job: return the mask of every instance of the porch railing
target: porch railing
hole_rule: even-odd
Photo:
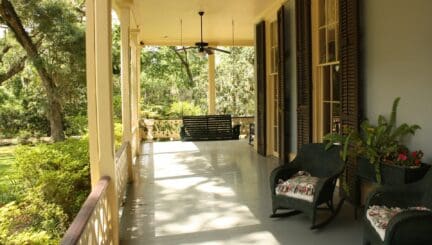
[[[180,140],[180,128],[182,124],[182,119],[155,119],[154,124],[152,130],[153,137],[156,139],[165,140],[163,139],[170,140]],[[254,116],[243,116],[239,117],[233,116],[232,119],[233,125],[240,124],[241,126],[240,130],[240,134],[243,135],[248,136],[250,132],[249,131],[249,125],[254,122]],[[146,140],[146,134],[147,133],[143,132],[142,138]],[[141,123],[141,127],[145,130],[145,126],[144,123]]]
[[[111,214],[109,210],[109,205],[106,191],[109,185],[115,184],[118,196],[119,208],[121,207],[125,196],[128,180],[128,164],[131,148],[130,142],[125,142],[117,152],[115,156],[116,179],[116,183],[112,182],[110,177],[106,176],[102,177],[93,189],[69,228],[66,232],[61,243],[62,245],[89,244],[113,244],[112,237],[111,222]]]
[[[116,173],[116,188],[118,197],[118,201],[120,207],[121,206],[125,197],[127,187],[128,179],[128,164],[131,148],[131,146],[129,142],[125,142],[117,152],[116,155],[115,163]]]
[[[88,197],[63,238],[61,244],[64,245],[89,244],[112,244],[111,238],[112,238],[110,227],[111,216],[110,215],[106,191],[110,182],[110,177],[104,176],[99,181]]]

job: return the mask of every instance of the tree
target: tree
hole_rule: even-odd
[[[67,96],[83,95],[82,91],[77,90],[80,84],[84,84],[84,58],[84,30],[80,13],[72,4],[76,2],[47,0],[41,1],[31,0],[27,1],[17,0],[12,3],[8,0],[1,0],[0,9],[0,23],[6,24],[13,34],[16,41],[26,54],[12,64],[7,72],[2,75],[4,79],[1,83],[11,78],[23,70],[25,60],[29,61],[35,69],[46,96],[46,116],[50,123],[50,135],[54,141],[64,140],[64,107]],[[7,53],[11,48],[4,50],[3,54]]]
[[[207,103],[206,99],[207,89],[207,59],[199,56],[195,50],[187,51],[189,52],[176,51],[174,47],[158,47],[150,46],[144,48],[142,55],[141,92],[143,110],[148,111],[152,110],[163,116],[168,116],[170,107],[174,102],[185,101],[192,103],[192,105],[200,107],[204,113],[207,109]]]
[[[229,49],[231,53],[230,55],[221,55],[216,68],[216,95],[217,105],[216,109],[218,114],[231,114],[240,116],[253,115],[255,110],[254,101],[254,49],[250,47],[230,47]]]

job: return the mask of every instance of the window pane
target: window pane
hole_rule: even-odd
[[[332,133],[339,133],[337,134],[341,133],[341,124],[340,117],[333,117],[332,122]]]
[[[327,0],[327,10],[326,17],[327,24],[331,24],[335,22],[336,20],[336,0]]]
[[[339,65],[336,65],[332,66],[332,72],[333,92],[333,101],[340,101],[341,88],[340,85],[340,78]]]
[[[323,135],[330,133],[330,103],[324,102],[323,105]]]
[[[327,32],[327,40],[328,58],[328,62],[331,62],[336,60],[336,26],[334,25],[332,25],[328,27]]]
[[[325,14],[326,16],[325,9],[326,9],[325,6],[325,0],[319,0],[319,6],[318,4],[319,12],[319,26],[324,26],[325,24]]]
[[[319,30],[319,63],[326,63],[327,59],[326,58],[326,30],[327,29],[323,28]]]
[[[340,103],[332,103],[332,116],[335,117],[339,117],[341,114],[341,108]]]
[[[324,66],[322,70],[323,74],[322,73],[323,84],[323,100],[325,101],[329,101],[331,100],[330,93],[330,66]]]

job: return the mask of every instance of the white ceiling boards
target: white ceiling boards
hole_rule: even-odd
[[[133,21],[139,26],[140,31],[139,38],[146,45],[180,45],[182,29],[182,40],[184,45],[191,45],[200,40],[200,18],[198,13],[201,10],[206,12],[203,18],[203,35],[204,41],[208,42],[212,45],[232,45],[233,31],[232,21],[234,21],[234,37],[235,45],[253,45],[254,35],[254,27],[257,20],[264,12],[274,4],[282,2],[279,0],[132,0],[118,0],[117,3],[126,2],[133,2],[131,5]],[[180,20],[182,20],[182,28],[181,27]]]

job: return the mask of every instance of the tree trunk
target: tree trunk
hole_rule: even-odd
[[[194,80],[193,77],[189,64],[187,57],[186,49],[185,51],[184,49],[185,55],[185,57],[183,57],[175,47],[171,47],[171,48],[175,53],[180,60],[183,66],[184,67],[189,79],[190,84],[191,88],[194,84]]]
[[[50,122],[51,135],[52,141],[60,141],[64,140],[62,107],[60,98],[57,94],[57,88],[52,75],[47,70],[45,66],[45,62],[39,54],[36,44],[32,40],[24,28],[20,19],[11,3],[7,0],[1,0],[0,9],[0,16],[10,29],[14,32],[16,40],[17,40],[26,52],[33,65],[36,69],[44,87],[47,95],[48,105],[48,111],[47,116]]]

